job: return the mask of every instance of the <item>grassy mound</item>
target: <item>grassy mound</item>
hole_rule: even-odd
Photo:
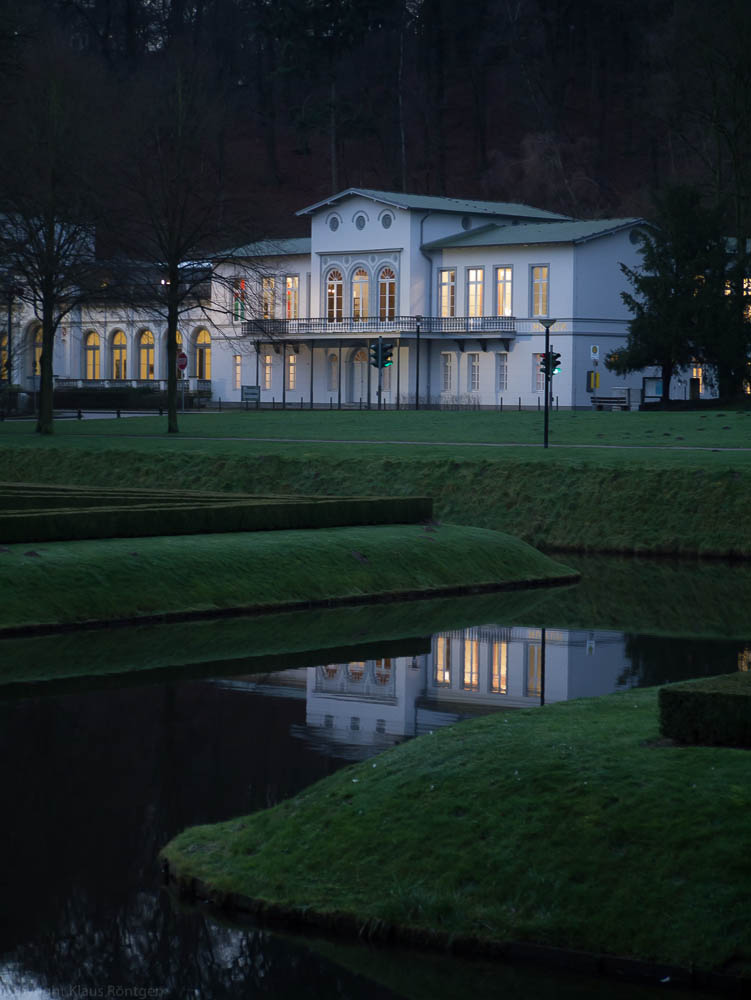
[[[676,748],[659,743],[656,688],[489,717],[442,729],[331,776],[271,810],[219,824],[188,829],[162,851],[178,880],[202,879],[221,902],[230,892],[290,916],[378,932],[393,928],[446,938],[469,936],[481,942],[521,941],[715,970],[751,971],[751,932],[747,918],[747,818],[751,792],[747,752],[723,748]]]
[[[0,590],[6,596],[0,606],[0,629],[21,626],[66,624],[235,609],[261,609],[289,605],[366,599],[375,595],[391,599],[453,591],[512,586],[575,579],[576,574],[516,539],[498,532],[449,525],[415,524],[248,533],[82,541],[5,546],[0,549]]]
[[[170,449],[159,439],[123,439],[116,448],[114,438],[103,438],[101,451],[88,439],[54,441],[55,446],[7,447],[0,452],[5,477],[18,480],[235,492],[298,494],[308,496],[432,496],[436,518],[509,532],[538,547],[597,552],[751,556],[751,509],[747,501],[751,485],[751,467],[712,453],[588,451],[565,455],[558,452],[497,452],[492,459],[472,457],[468,450],[454,446],[454,454],[420,452],[410,456],[394,450],[366,456],[360,448],[347,455],[347,446],[328,444],[326,454],[308,454],[309,446],[266,444],[266,453],[254,453],[252,443],[182,440]]]

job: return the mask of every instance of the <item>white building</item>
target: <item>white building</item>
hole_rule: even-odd
[[[613,376],[603,366],[607,352],[625,343],[630,316],[619,295],[626,286],[619,264],[639,265],[638,238],[639,218],[579,221],[524,205],[399,194],[352,188],[298,212],[310,218],[311,238],[268,241],[238,249],[193,308],[180,318],[180,346],[187,356],[186,388],[218,402],[241,404],[244,386],[258,386],[261,406],[377,407],[379,370],[369,363],[369,351],[379,343],[389,347],[394,364],[380,370],[384,406],[429,405],[533,409],[543,404],[544,378],[539,368],[546,336],[541,320],[556,320],[550,330],[550,345],[561,355],[560,372],[553,377],[552,396],[560,407],[591,407],[593,394],[622,396],[633,405],[657,392],[656,378]],[[158,387],[166,382],[166,320],[147,308],[101,308],[72,313],[64,322],[56,344],[54,370],[57,387]],[[14,379],[24,388],[33,388],[41,347],[38,321],[22,313],[14,330]],[[679,395],[689,390],[677,381]]]

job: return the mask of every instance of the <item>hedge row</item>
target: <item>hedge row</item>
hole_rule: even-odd
[[[77,507],[7,511],[0,515],[0,541],[6,544],[106,538],[333,527],[417,522],[432,518],[432,499],[419,497],[395,498],[274,499],[249,497],[244,499],[145,502],[120,505]]]
[[[662,735],[683,744],[717,745],[743,747],[751,747],[751,673],[738,671],[737,673],[665,686],[659,692],[660,728]]]

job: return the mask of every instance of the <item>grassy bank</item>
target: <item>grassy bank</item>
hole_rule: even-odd
[[[231,892],[310,921],[384,934],[393,926],[445,941],[466,936],[481,942],[519,941],[747,974],[751,968],[751,932],[748,925],[745,843],[751,789],[746,752],[732,749],[676,748],[659,743],[656,688],[494,716],[440,730],[336,774],[273,809],[217,825],[188,829],[165,847],[164,855],[180,878],[207,881],[220,901]]]
[[[0,554],[0,628],[121,619],[235,608],[265,608],[299,603],[360,598],[379,594],[394,600],[417,592],[427,595],[460,588],[514,586],[574,577],[574,573],[509,535],[479,529],[455,526],[394,525],[385,526],[130,539],[99,540],[6,546]]]
[[[498,451],[491,460],[470,457],[456,445],[450,458],[423,452],[411,458],[396,451],[381,456],[341,455],[341,446],[329,446],[326,454],[309,455],[300,444],[290,454],[252,454],[223,452],[221,441],[201,441],[202,452],[187,448],[185,442],[154,441],[122,438],[114,450],[115,438],[101,438],[101,448],[91,451],[60,440],[52,448],[43,444],[4,448],[0,453],[4,479],[37,482],[316,495],[416,495],[433,497],[435,515],[442,520],[507,531],[537,547],[586,551],[751,557],[751,464],[736,464],[736,457],[699,452],[685,454],[673,452],[579,452],[572,458],[558,452]],[[642,464],[642,454],[653,456],[650,463]],[[612,455],[620,456],[617,465],[609,462]],[[636,455],[629,463],[623,456]]]

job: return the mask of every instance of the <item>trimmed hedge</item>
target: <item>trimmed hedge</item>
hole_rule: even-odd
[[[678,683],[660,688],[659,694],[660,728],[662,735],[681,743],[691,744],[751,747],[751,673],[739,671],[733,674]]]
[[[246,496],[139,490],[112,490],[18,487],[3,483],[0,498],[4,509],[0,514],[0,543],[18,543],[229,532],[415,523],[432,518],[432,499],[423,497],[365,498],[352,497],[334,498]]]

